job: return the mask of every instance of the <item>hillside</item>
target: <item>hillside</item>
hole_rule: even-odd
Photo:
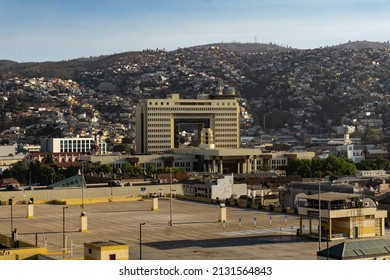
[[[390,43],[388,42],[382,42],[384,43],[379,42],[361,41],[356,41],[354,42],[350,42],[338,45],[339,46],[334,46],[331,48],[346,49],[354,49],[358,50],[367,49],[390,49]]]
[[[89,72],[104,68],[109,67],[118,63],[129,62],[136,60],[142,59],[142,57],[149,57],[161,52],[147,51],[140,52],[126,52],[110,55],[103,55],[98,57],[80,58],[65,61],[51,62],[33,62],[19,63],[8,60],[0,60],[0,79],[8,79],[14,77],[24,77],[28,78],[35,77],[57,77],[65,79],[77,79],[82,72],[89,71]],[[244,54],[255,53],[262,53],[275,54],[291,51],[300,51],[297,49],[272,44],[252,43],[240,43],[235,42],[231,43],[217,43],[190,47],[186,49],[192,50],[205,49],[213,47],[217,47],[222,50],[235,52]],[[354,49],[358,50],[365,49],[390,49],[390,44],[386,43],[362,41],[355,41],[330,47],[334,49]],[[180,50],[170,52],[175,53]]]
[[[107,98],[97,109],[111,119],[118,112],[129,112],[129,107],[116,102],[116,98],[122,98],[130,103],[144,97],[165,98],[168,93],[179,92],[183,98],[193,98],[202,93],[235,93],[246,100],[248,115],[242,116],[245,120],[269,129],[286,129],[290,134],[309,135],[329,134],[335,131],[335,127],[343,125],[351,125],[364,132],[367,127],[379,130],[382,135],[390,135],[390,52],[387,43],[364,42],[352,42],[329,48],[321,48],[310,50],[295,50],[274,45],[229,43],[213,44],[180,49],[169,52],[161,50],[150,50],[139,52],[128,52],[105,56],[75,59],[69,61],[34,63],[16,63],[8,61],[1,61],[0,80],[10,79],[0,90],[5,92],[20,89],[13,80],[16,76],[20,79],[37,77],[56,78],[75,81],[83,89],[97,91],[93,98]],[[12,111],[15,108],[7,103],[5,109]],[[67,92],[72,92],[74,88],[69,88]],[[79,112],[86,111],[80,107]],[[110,97],[115,96],[114,101]]]
[[[7,60],[0,60],[0,70],[3,69],[7,69],[13,65],[18,63],[13,61]]]
[[[19,63],[7,60],[0,60],[0,79],[6,79],[14,77],[24,77],[28,78],[35,77],[59,77],[65,79],[76,79],[82,71],[94,71],[97,69],[108,67],[117,63],[117,62],[130,61],[137,57],[148,56],[157,52],[149,51],[143,51],[141,52],[126,52],[110,55],[103,55],[98,57],[80,58],[65,61],[49,62],[33,62]],[[267,52],[272,53],[285,52],[291,50],[291,48],[282,47],[275,44],[247,43],[217,43],[212,44],[190,47],[187,49],[202,49],[216,46],[224,50],[242,53],[246,53]],[[175,53],[176,51],[171,52]]]
[[[225,50],[230,51],[246,53],[268,52],[276,53],[279,52],[284,52],[293,50],[297,50],[287,47],[285,47],[274,44],[252,43],[240,43],[234,42],[232,43],[220,43],[210,44],[192,47],[189,49],[193,48],[195,49],[211,47],[215,46]]]

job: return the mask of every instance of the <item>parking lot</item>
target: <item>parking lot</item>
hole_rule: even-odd
[[[296,230],[299,226],[299,215],[276,212],[234,207],[227,207],[227,223],[218,222],[221,209],[219,205],[172,199],[171,207],[168,198],[160,198],[158,204],[158,211],[152,211],[152,204],[150,200],[86,204],[84,209],[77,205],[65,205],[42,204],[34,204],[34,217],[27,219],[27,205],[19,204],[12,207],[13,227],[17,229],[19,239],[40,246],[47,246],[53,257],[59,259],[64,257],[58,252],[62,251],[64,223],[67,252],[64,258],[73,259],[83,259],[83,247],[85,242],[112,240],[128,244],[130,252],[129,258],[134,260],[140,258],[140,236],[142,236],[141,245],[142,259],[157,260],[187,259],[204,260],[237,259],[304,260],[316,259],[319,243],[315,238],[311,239],[296,236]],[[5,234],[10,234],[11,228],[11,206],[3,204],[0,208],[0,233]],[[88,218],[88,232],[80,232],[80,213],[83,209]],[[172,227],[167,223],[172,215]],[[326,249],[326,242],[322,242],[322,249]],[[337,244],[331,241],[330,245]]]

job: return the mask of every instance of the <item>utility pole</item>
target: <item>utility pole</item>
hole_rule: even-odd
[[[65,257],[65,249],[66,245],[65,238],[65,209],[69,208],[66,206],[64,206],[63,209],[63,249],[64,259]]]

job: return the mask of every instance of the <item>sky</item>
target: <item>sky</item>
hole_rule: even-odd
[[[308,49],[335,45],[352,41],[362,40],[384,42],[390,40],[390,0],[384,0],[252,0],[0,0],[0,58],[20,62],[57,61],[93,56],[107,55],[129,51],[141,51],[145,49],[164,49],[168,51],[191,46],[222,42],[241,42],[274,43],[295,48]]]

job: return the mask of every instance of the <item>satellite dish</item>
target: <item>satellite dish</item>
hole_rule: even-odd
[[[378,205],[378,203],[372,199],[370,198],[365,198],[364,197],[363,202],[364,207],[376,208]]]

